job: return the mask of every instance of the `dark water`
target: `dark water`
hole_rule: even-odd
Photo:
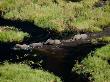
[[[28,63],[32,68],[36,68],[41,67],[44,69],[54,73],[56,75],[62,78],[63,82],[88,82],[88,80],[86,77],[78,75],[79,74],[73,73],[71,71],[73,67],[76,62],[77,59],[79,62],[85,58],[90,52],[96,50],[94,49],[99,48],[105,45],[106,44],[93,44],[87,41],[80,41],[80,40],[78,41],[66,43],[63,43],[63,45],[44,45],[43,47],[39,48],[35,48],[31,50],[18,50],[16,51],[11,48],[17,43],[0,43],[0,62],[7,61],[7,60],[14,63],[24,62],[24,61]],[[14,26],[19,29],[20,29],[24,32],[30,33],[31,37],[24,40],[21,44],[25,43],[28,44],[35,42],[40,42],[45,41],[49,38],[57,38],[59,37],[60,39],[65,37],[60,37],[56,35],[58,35],[56,32],[47,30],[46,29],[42,29],[36,26],[31,22],[31,23],[27,21],[13,20],[11,20],[0,18],[0,26]],[[93,38],[95,37],[99,37],[103,35],[110,35],[110,30],[106,29],[105,28],[104,32],[96,33],[94,34]],[[69,34],[65,35],[63,35],[67,37],[68,35]],[[29,61],[33,61],[34,63],[29,62]],[[91,32],[90,36],[90,38],[92,34],[93,35]],[[71,31],[70,34],[71,36]]]
[[[7,60],[14,63],[16,62],[17,63],[27,61],[32,61],[35,63],[33,64],[28,62],[29,65],[33,68],[37,68],[41,66],[44,69],[54,73],[56,75],[62,78],[63,82],[71,82],[75,81],[76,82],[76,81],[81,82],[88,82],[88,79],[76,74],[77,73],[72,73],[72,71],[71,71],[73,67],[76,62],[76,60],[80,61],[84,59],[90,52],[95,50],[97,48],[104,46],[103,44],[95,44],[85,43],[87,44],[82,44],[74,46],[60,46],[56,47],[52,46],[47,47],[47,45],[45,48],[45,46],[41,48],[36,48],[32,50],[26,50],[28,51],[22,50],[15,51],[10,48],[10,47],[14,45],[7,44],[0,46],[0,61],[2,62]],[[40,65],[37,63],[35,62],[40,62],[41,60],[43,61]],[[19,59],[16,58],[19,57]]]

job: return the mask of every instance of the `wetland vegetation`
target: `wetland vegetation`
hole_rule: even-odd
[[[74,82],[72,81],[79,82],[109,82],[110,80],[110,24],[110,0],[0,0],[0,82]]]

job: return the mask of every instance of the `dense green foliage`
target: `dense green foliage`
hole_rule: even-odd
[[[61,82],[61,80],[56,76],[52,74],[42,70],[35,69],[35,70],[30,68],[29,66],[22,64],[11,64],[5,63],[5,65],[0,65],[0,82],[52,82],[50,81],[55,82],[53,81],[57,82]]]
[[[110,80],[110,63],[109,65],[110,61],[109,63],[110,57],[110,45],[107,45],[103,47],[98,49],[94,52],[91,53],[91,55],[90,53],[88,57],[83,60],[79,63],[75,64],[75,67],[73,67],[73,71],[77,72],[79,74],[85,74],[83,75],[88,76],[89,79],[94,82],[109,82]],[[88,75],[89,73],[89,77]]]
[[[28,33],[22,33],[24,32],[17,30],[19,29],[15,29],[14,27],[3,26],[5,27],[0,27],[0,42],[19,42],[23,41],[23,40],[25,37],[29,37]]]
[[[97,3],[99,3],[100,0],[82,0],[77,2],[73,2],[76,0],[71,1],[73,0],[68,1],[70,0],[1,0],[0,3],[0,10],[3,12],[5,12],[1,15],[5,18],[12,19],[16,20],[14,19],[28,20],[32,21],[38,26],[43,28],[47,28],[54,29],[58,31],[63,31],[67,29],[71,30],[71,28],[74,32],[74,30],[81,31],[87,31],[94,32],[101,31],[104,26],[110,25],[110,19],[109,21],[110,13],[110,2],[108,1],[105,2],[105,6],[104,4],[103,7],[95,7],[96,2]]]

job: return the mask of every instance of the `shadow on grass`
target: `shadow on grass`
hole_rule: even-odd
[[[39,42],[46,41],[48,38],[57,39],[55,38],[59,39],[63,39],[67,37],[75,35],[74,34],[74,32],[69,31],[65,30],[64,32],[59,33],[59,32],[54,30],[50,30],[47,28],[42,28],[35,25],[34,24],[33,22],[19,20],[15,20],[5,19],[1,17],[0,18],[0,26],[14,26],[16,28],[20,29],[21,31],[26,32],[30,34],[30,38],[25,39],[24,42],[24,43],[28,43]]]
[[[30,38],[29,38],[26,40],[23,41],[27,43],[34,42],[38,42],[46,40],[50,37],[51,37],[51,36],[47,30],[45,29],[43,29],[35,25],[31,22],[27,21],[15,20],[5,19],[1,17],[0,18],[0,26],[14,26],[14,27],[19,29],[24,32],[26,32],[30,34]]]
[[[19,29],[24,32],[26,32],[30,34],[30,38],[25,38],[23,42],[22,43],[30,44],[31,43],[36,42],[40,42],[45,41],[50,38],[54,39],[59,37],[60,39],[59,34],[60,33],[58,33],[53,30],[46,29],[39,27],[33,24],[35,23],[32,22],[19,20],[15,20],[5,19],[0,16],[0,26],[14,26],[14,27]],[[10,47],[16,43],[14,42],[10,43],[6,42],[8,43],[2,43],[4,42],[1,43],[0,41],[0,47],[5,48],[3,49],[7,49],[12,48]],[[68,34],[64,34],[67,32],[63,32],[65,33],[61,35],[64,36],[68,36]]]

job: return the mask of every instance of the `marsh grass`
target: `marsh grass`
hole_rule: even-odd
[[[38,69],[32,69],[28,66],[24,64],[13,64],[5,63],[4,65],[0,65],[0,82],[51,82],[52,80],[58,82],[62,82],[60,78],[51,73]]]
[[[110,36],[105,36],[103,37],[95,39],[100,42],[102,42],[109,43],[110,41]]]
[[[1,11],[5,11],[5,14],[1,15],[5,18],[11,19],[15,19],[28,20],[35,22],[33,23],[37,25],[38,26],[44,28],[48,28],[53,30],[62,31],[66,30],[69,27],[73,28],[73,31],[75,28],[75,30],[87,32],[87,31],[94,32],[98,32],[103,30],[102,28],[107,26],[110,25],[110,19],[109,21],[110,13],[110,6],[109,4],[110,2],[107,2],[107,4],[105,6],[101,7],[98,8],[93,5],[100,1],[98,0],[82,0],[78,2],[74,2],[68,1],[70,2],[63,0],[56,0],[56,2],[52,0],[25,0],[15,0],[17,1],[11,0],[2,0],[4,1],[0,1],[0,9]]]
[[[17,29],[13,27],[3,26],[5,27],[0,27],[0,42],[22,42],[23,41],[25,37],[29,37],[29,34],[27,33],[23,33],[25,32],[20,31]]]
[[[110,60],[110,45],[107,45],[101,48],[97,49],[96,50],[96,51],[89,54],[88,57],[87,57],[79,63],[75,64],[75,67],[73,67],[73,71],[77,72],[79,74],[83,74],[87,77],[88,77],[90,81],[97,82],[109,82],[110,80],[110,66],[108,61]],[[89,75],[90,76],[87,75],[88,73]]]

